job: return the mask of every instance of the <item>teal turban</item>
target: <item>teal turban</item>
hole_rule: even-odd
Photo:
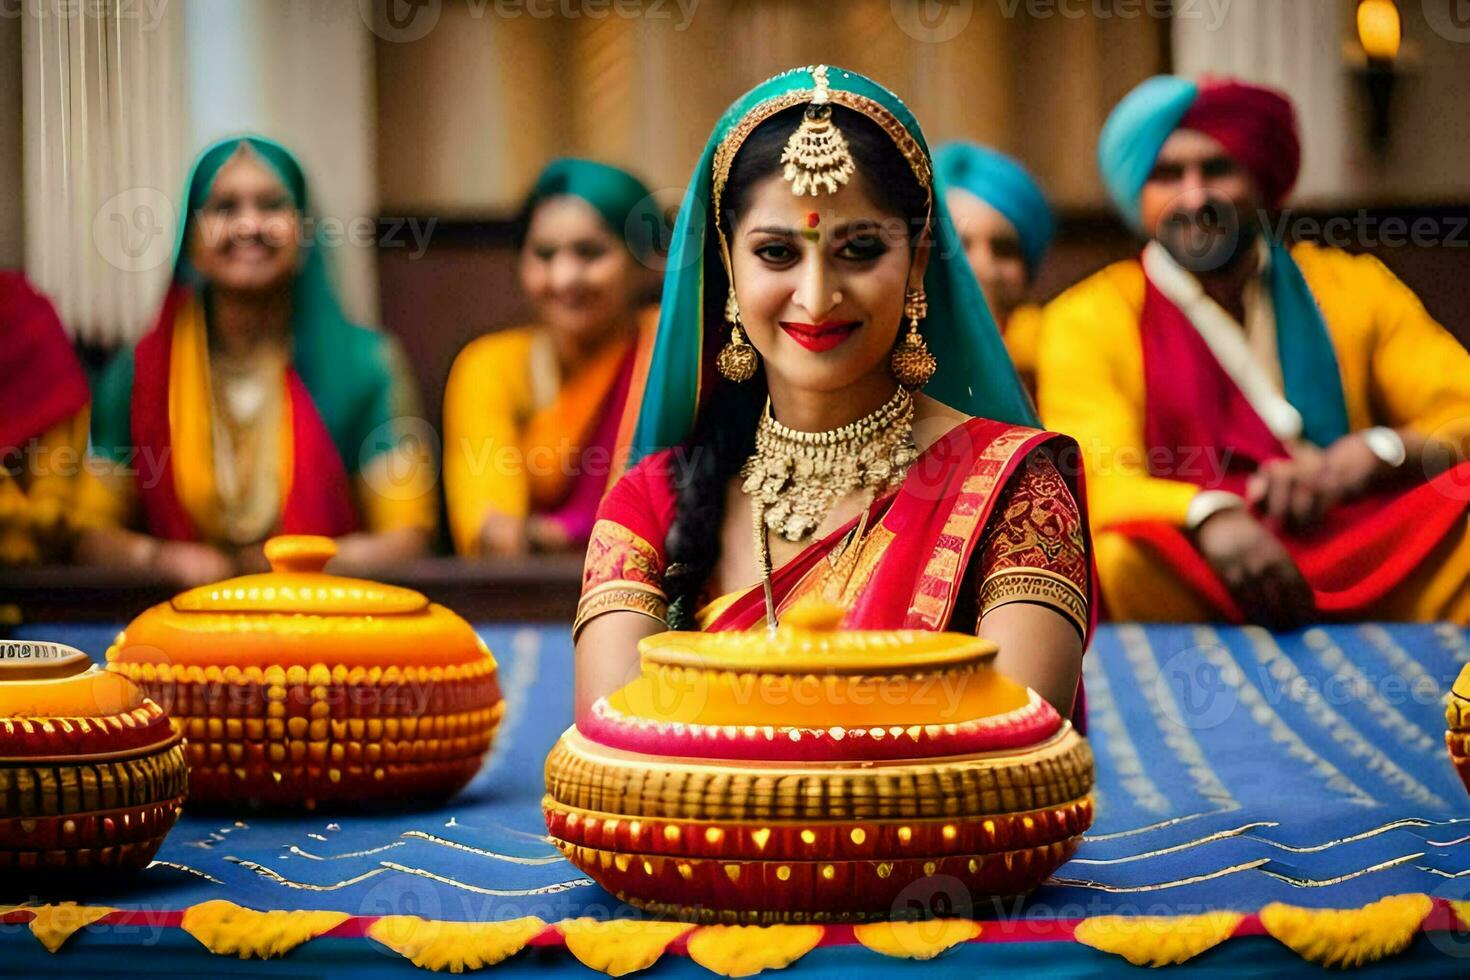
[[[974,143],[952,142],[939,147],[934,156],[935,171],[942,190],[959,189],[972,193],[1004,216],[1016,229],[1030,277],[1034,275],[1055,234],[1055,220],[1048,202],[1040,186],[1028,171],[1015,159],[998,151]]]

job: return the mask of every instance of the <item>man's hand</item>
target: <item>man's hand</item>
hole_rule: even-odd
[[[1221,511],[1207,518],[1194,532],[1196,545],[1223,581],[1250,621],[1274,629],[1290,629],[1317,618],[1313,594],[1281,541],[1262,522],[1243,509],[1235,508]]]
[[[1325,454],[1314,448],[1305,448],[1289,458],[1270,461],[1259,468],[1247,482],[1245,496],[1248,507],[1265,522],[1295,532],[1304,531],[1316,522],[1336,502],[1334,496],[1323,484],[1320,477],[1325,464]]]
[[[1391,478],[1395,469],[1375,454],[1361,433],[1352,433],[1339,439],[1324,451],[1311,448],[1298,451],[1292,458],[1269,462],[1252,475],[1246,487],[1247,504],[1266,521],[1277,524],[1294,533],[1301,533],[1311,528],[1329,511],[1338,504],[1358,499]]]
[[[1335,494],[1335,502],[1345,502],[1357,499],[1391,480],[1403,467],[1392,466],[1373,451],[1362,432],[1347,435],[1334,442],[1323,454],[1323,464],[1317,479]]]

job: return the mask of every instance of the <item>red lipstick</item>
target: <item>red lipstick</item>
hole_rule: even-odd
[[[797,322],[781,321],[780,326],[791,338],[806,349],[815,352],[823,352],[835,348],[851,336],[860,325],[859,321],[824,321],[816,325]]]

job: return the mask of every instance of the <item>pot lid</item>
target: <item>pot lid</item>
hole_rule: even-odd
[[[845,610],[827,603],[799,603],[783,615],[774,636],[763,630],[712,632],[666,632],[643,639],[638,645],[644,667],[673,666],[768,674],[866,674],[907,673],[964,667],[992,659],[999,650],[994,643],[970,635],[914,630],[887,631],[839,629]]]
[[[272,572],[243,576],[191,589],[172,599],[172,608],[182,613],[270,613],[349,616],[390,615],[421,612],[429,606],[427,598],[415,590],[358,579],[326,574],[324,566],[338,552],[334,540],[318,536],[294,535],[271,538],[264,546],[265,555],[272,567]]]

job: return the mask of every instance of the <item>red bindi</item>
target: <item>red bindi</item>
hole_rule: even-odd
[[[814,229],[818,227],[820,222],[820,217],[818,212],[812,212],[807,215],[806,221],[808,228]]]

